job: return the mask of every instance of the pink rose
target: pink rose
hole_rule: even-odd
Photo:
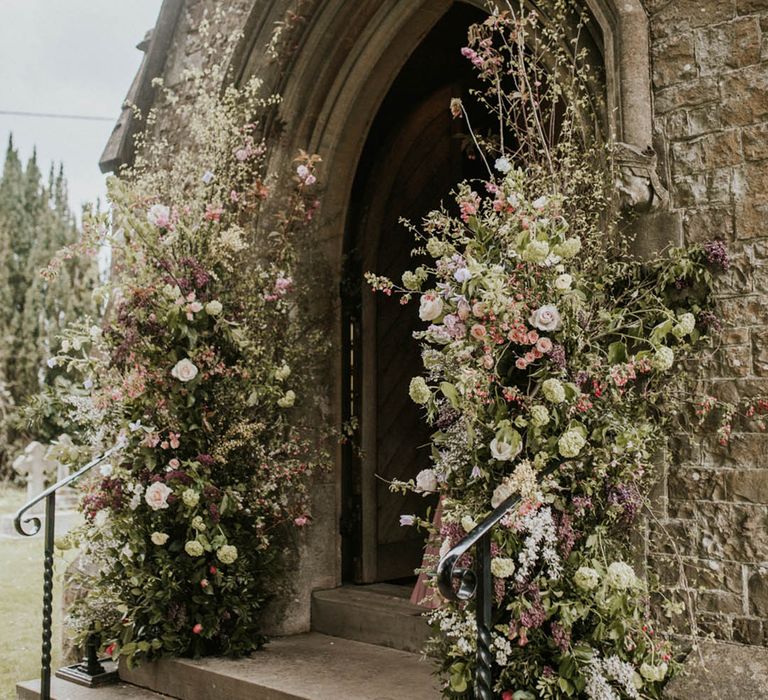
[[[553,346],[552,341],[548,338],[544,337],[539,339],[536,343],[536,349],[543,354],[551,352]]]
[[[476,324],[471,327],[470,332],[473,338],[479,340],[485,337],[487,333],[485,326],[481,324]]]
[[[193,626],[192,630],[193,634],[199,634],[202,632],[203,628],[202,624],[198,623]]]

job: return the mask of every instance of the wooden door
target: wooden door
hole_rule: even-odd
[[[435,498],[391,493],[387,483],[393,479],[407,481],[429,465],[429,431],[420,409],[408,397],[409,380],[422,372],[419,345],[411,334],[422,327],[415,302],[403,307],[396,298],[362,291],[362,394],[361,401],[362,475],[362,582],[383,581],[408,578],[421,563],[425,535],[412,527],[400,527],[400,514],[424,515],[429,505],[435,508]],[[446,87],[437,90],[403,118],[401,127],[380,148],[367,179],[359,235],[364,268],[399,281],[403,272],[419,264],[411,255],[415,242],[412,232],[399,222],[401,216],[418,224],[427,212],[440,205],[460,178],[462,157],[457,133],[458,123],[452,119],[448,107],[454,88]]]

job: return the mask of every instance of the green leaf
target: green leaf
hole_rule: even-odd
[[[448,382],[440,382],[440,390],[449,402],[453,408],[458,408],[459,404],[459,400],[458,393],[455,386]]]
[[[608,362],[611,364],[617,364],[626,362],[628,357],[626,345],[621,341],[612,342],[608,347]]]

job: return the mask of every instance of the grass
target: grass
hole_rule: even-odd
[[[40,672],[40,657],[42,626],[43,533],[31,538],[0,538],[0,700],[15,700],[15,682],[37,678]],[[24,490],[0,484],[0,514],[15,512],[25,501]],[[61,595],[60,584],[56,580],[54,595],[53,669],[57,667],[60,651],[60,621]],[[58,570],[62,570],[61,559],[57,557]]]

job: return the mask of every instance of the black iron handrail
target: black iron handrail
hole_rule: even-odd
[[[18,510],[14,518],[14,527],[21,536],[34,536],[40,531],[42,524],[40,517],[33,515],[22,520],[24,514],[45,499],[45,527],[43,593],[43,623],[41,665],[41,681],[40,696],[41,700],[50,700],[51,674],[51,655],[53,583],[56,492],[62,488],[71,484],[109,457],[122,446],[118,443],[78,470],[49,487]],[[90,658],[95,654],[94,644],[89,644],[89,659],[87,665],[90,670],[94,671],[94,675],[104,673],[104,669],[98,665],[98,660]],[[30,525],[30,531],[24,530],[24,525]]]
[[[491,569],[491,532],[510,510],[521,501],[521,496],[516,494],[507,498],[457,544],[442,557],[438,565],[436,575],[438,589],[443,597],[451,601],[466,601],[476,597],[477,651],[476,655],[475,694],[476,700],[493,700],[493,689],[491,635],[493,593]],[[458,562],[472,547],[476,547],[475,556],[475,569],[457,566]],[[538,481],[540,482],[555,471],[559,465],[553,465],[539,472]]]

